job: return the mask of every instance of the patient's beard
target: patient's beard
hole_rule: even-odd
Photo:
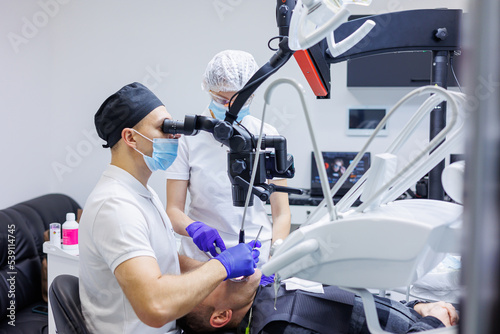
[[[233,310],[238,309],[247,305],[252,302],[255,296],[257,288],[258,288],[262,274],[260,269],[256,269],[254,274],[248,277],[247,281],[243,281],[237,282],[227,281],[226,292],[227,299],[231,301],[231,305]]]
[[[230,302],[233,313],[231,321],[227,328],[234,328],[238,326],[252,305],[259,285],[262,274],[258,268],[253,275],[249,276],[247,281],[243,282],[232,282],[228,281],[227,290],[227,297]]]

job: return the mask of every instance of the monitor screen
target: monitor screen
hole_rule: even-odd
[[[358,152],[322,152],[325,166],[327,173],[330,188],[338,181],[353,160],[356,156]],[[366,152],[349,177],[336,194],[336,196],[344,196],[349,190],[362,176],[370,167],[370,153]],[[316,162],[314,157],[314,153],[312,153],[311,180],[311,196],[323,196],[318,170],[316,166]]]
[[[386,108],[348,108],[348,121],[347,134],[354,136],[368,136],[372,134],[374,130],[378,126],[380,122],[386,115]],[[383,136],[387,135],[387,123],[382,128],[376,135]]]

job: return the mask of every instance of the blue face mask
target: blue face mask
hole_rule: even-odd
[[[152,157],[147,156],[138,150],[134,148],[137,152],[143,155],[144,160],[149,169],[153,172],[157,170],[165,170],[172,165],[177,155],[178,143],[178,139],[156,138],[152,140],[138,132],[139,131],[133,130],[137,133],[149,141],[153,142],[153,150]]]
[[[215,117],[216,118],[220,120],[224,120],[226,116],[226,112],[228,109],[223,105],[219,103],[212,100],[209,106],[209,108],[213,113]],[[245,106],[240,109],[240,110],[237,117],[237,121],[240,122],[246,116],[250,114],[249,110],[249,106]]]

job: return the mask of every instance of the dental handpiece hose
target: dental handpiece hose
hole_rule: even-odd
[[[256,147],[256,152],[255,154],[256,158],[253,165],[252,171],[246,198],[245,203],[241,224],[239,235],[239,243],[245,243],[245,238],[244,225],[246,214],[250,200],[250,196],[253,196],[252,191],[256,174],[260,154],[260,150],[263,136],[263,127],[265,118],[266,110],[266,105],[264,105],[263,110],[260,131]]]

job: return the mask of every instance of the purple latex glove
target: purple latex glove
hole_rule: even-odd
[[[262,275],[260,283],[260,285],[267,285],[273,283],[274,283],[274,279],[275,275],[273,274],[270,276],[268,276]]]
[[[253,248],[262,246],[259,240],[256,244],[254,241],[247,244],[242,243],[228,249],[223,252],[213,259],[219,260],[222,263],[226,270],[227,274],[226,280],[232,278],[243,276],[249,276],[253,274],[259,260],[260,250]]]
[[[221,252],[225,251],[226,247],[224,243],[217,230],[209,226],[202,222],[197,221],[190,224],[186,229],[187,232],[199,249],[205,252],[209,251],[212,256],[216,257],[219,253],[215,250],[217,246]]]

